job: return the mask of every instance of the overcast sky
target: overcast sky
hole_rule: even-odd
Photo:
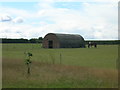
[[[25,2],[21,0],[21,2],[9,1],[9,2],[5,0],[0,2],[0,38],[28,38],[26,39],[42,37],[48,33],[63,33],[74,34],[78,34],[82,35],[86,40],[96,39],[94,40],[105,40],[118,39],[118,0],[41,0],[37,1]]]

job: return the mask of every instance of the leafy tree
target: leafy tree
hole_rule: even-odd
[[[28,52],[26,53],[25,53],[27,57],[25,60],[25,64],[27,65],[27,72],[29,76],[31,72],[30,71],[30,66],[32,62],[31,59],[33,55],[31,54],[33,53]]]

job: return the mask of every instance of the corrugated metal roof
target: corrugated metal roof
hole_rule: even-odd
[[[74,48],[77,47],[75,48],[80,47],[84,47],[85,45],[84,39],[81,35],[77,34],[66,34],[54,33],[48,33],[51,34],[57,35],[56,36],[58,39],[60,43],[61,48],[66,48],[67,47]]]

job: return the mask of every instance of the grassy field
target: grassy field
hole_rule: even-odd
[[[118,56],[118,46],[116,45],[101,45],[97,47],[99,48],[79,48],[59,49],[47,49],[41,48],[41,44],[4,44],[2,45],[3,51],[2,49],[3,67],[3,88],[54,88],[113,88],[118,87],[118,78],[117,67],[116,63]],[[24,53],[26,52],[30,52],[33,54],[32,61],[31,70],[31,74],[29,77],[26,72],[27,68],[25,64],[24,65],[24,61],[26,57]],[[61,63],[60,60],[60,53],[61,55]]]

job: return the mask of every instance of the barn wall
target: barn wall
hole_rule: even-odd
[[[43,40],[43,47],[45,48],[49,48],[49,41],[53,41],[53,48],[59,48],[59,42],[57,38],[54,34],[47,34]]]

